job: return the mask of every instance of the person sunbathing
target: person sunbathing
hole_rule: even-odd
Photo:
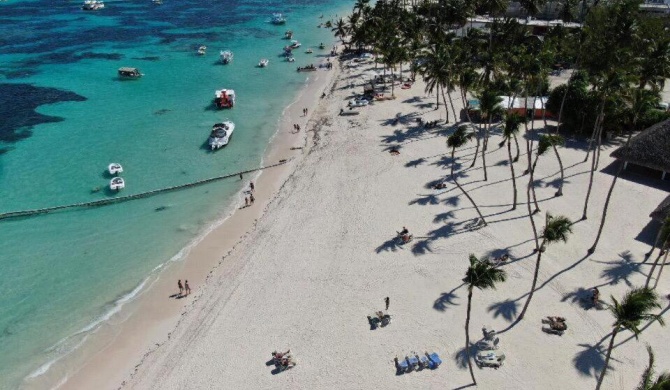
[[[598,303],[599,299],[599,289],[596,287],[594,287],[592,293],[592,301],[593,305],[596,305]]]
[[[432,187],[435,189],[445,189],[447,187],[446,183],[441,182],[436,184]]]

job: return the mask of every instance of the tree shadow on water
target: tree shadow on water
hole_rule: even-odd
[[[509,299],[494,303],[490,305],[487,309],[488,312],[493,312],[494,318],[499,318],[497,317],[502,316],[506,321],[511,322],[516,318],[520,304],[518,301]]]

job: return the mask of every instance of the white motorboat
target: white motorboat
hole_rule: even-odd
[[[215,90],[215,97],[214,102],[218,109],[228,108],[233,108],[235,104],[236,99],[236,95],[234,90],[230,89]]]
[[[233,61],[233,52],[229,50],[223,50],[225,51],[220,51],[220,55],[221,61],[223,64],[228,64]]]
[[[285,59],[289,62],[295,62],[295,58],[292,56],[288,57]]]
[[[263,68],[268,66],[269,62],[269,60],[267,59],[261,59],[258,65],[258,67],[259,67]]]
[[[232,121],[226,120],[221,123],[216,123],[213,127],[210,136],[208,140],[208,144],[211,150],[216,150],[226,146],[229,142],[232,136],[233,132],[235,128],[235,125]]]
[[[271,22],[276,25],[281,25],[286,23],[286,18],[280,13],[274,13]]]
[[[99,10],[104,8],[105,6],[103,1],[97,0],[86,0],[82,6],[82,9],[87,11],[94,10]]]
[[[123,168],[121,164],[117,163],[110,163],[108,166],[108,171],[110,175],[117,175],[123,172]]]
[[[292,30],[287,30],[289,31],[286,31],[284,35],[284,39],[288,39],[289,40],[293,38],[293,34]]]
[[[152,3],[156,5],[162,5],[163,3],[163,1],[161,0],[152,0]]]
[[[124,188],[125,188],[125,183],[123,178],[119,177],[115,177],[110,180],[110,182],[109,186],[111,190],[118,191]]]
[[[205,55],[206,53],[207,47],[203,45],[198,48],[198,52],[197,50],[198,55]]]
[[[118,74],[120,78],[127,79],[137,79],[143,76],[141,72],[138,68],[126,67],[122,67],[118,69]]]
[[[301,45],[301,43],[300,42],[296,40],[292,40],[291,43],[290,48],[293,49],[299,48]]]

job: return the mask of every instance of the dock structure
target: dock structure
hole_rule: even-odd
[[[8,212],[0,213],[0,220],[32,216],[51,213],[57,211],[79,208],[84,208],[99,207],[149,197],[163,193],[189,188],[209,183],[239,176],[245,174],[276,167],[283,165],[292,160],[292,159],[282,159],[277,163],[257,168],[204,179],[184,184],[153,190],[136,194],[117,197],[88,202],[84,202],[43,208]]]

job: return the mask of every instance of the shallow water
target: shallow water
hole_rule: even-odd
[[[131,194],[258,167],[284,107],[293,100],[309,75],[294,72],[295,67],[324,61],[318,42],[333,43],[330,30],[315,26],[349,5],[344,0],[271,2],[243,0],[225,1],[164,0],[163,6],[148,1],[108,1],[103,11],[83,12],[79,3],[41,0],[11,0],[0,5],[0,212],[20,210],[103,199],[114,195],[105,190],[109,179],[104,172],[110,161],[123,163],[126,188],[121,194]],[[80,209],[29,218],[0,221],[0,388],[17,388],[28,375],[38,376],[46,368],[45,363],[59,358],[78,345],[103,320],[134,296],[153,269],[171,259],[179,261],[179,251],[226,213],[244,183],[236,179],[96,209]],[[203,147],[212,124],[227,117],[237,123],[233,139],[227,148],[212,154]],[[234,110],[218,111],[210,106],[215,88],[234,88],[239,96]],[[296,63],[282,62],[283,32],[291,28],[304,46],[296,51]],[[140,67],[145,76],[138,80],[120,81],[115,74],[120,66]],[[234,63],[225,66],[218,63],[218,51],[227,48],[235,53]],[[286,26],[275,26],[267,22],[273,12],[283,12],[289,18]],[[260,58],[270,58],[269,68],[255,68]],[[195,55],[200,44],[209,47],[206,56]],[[303,53],[310,46],[315,54]]]

